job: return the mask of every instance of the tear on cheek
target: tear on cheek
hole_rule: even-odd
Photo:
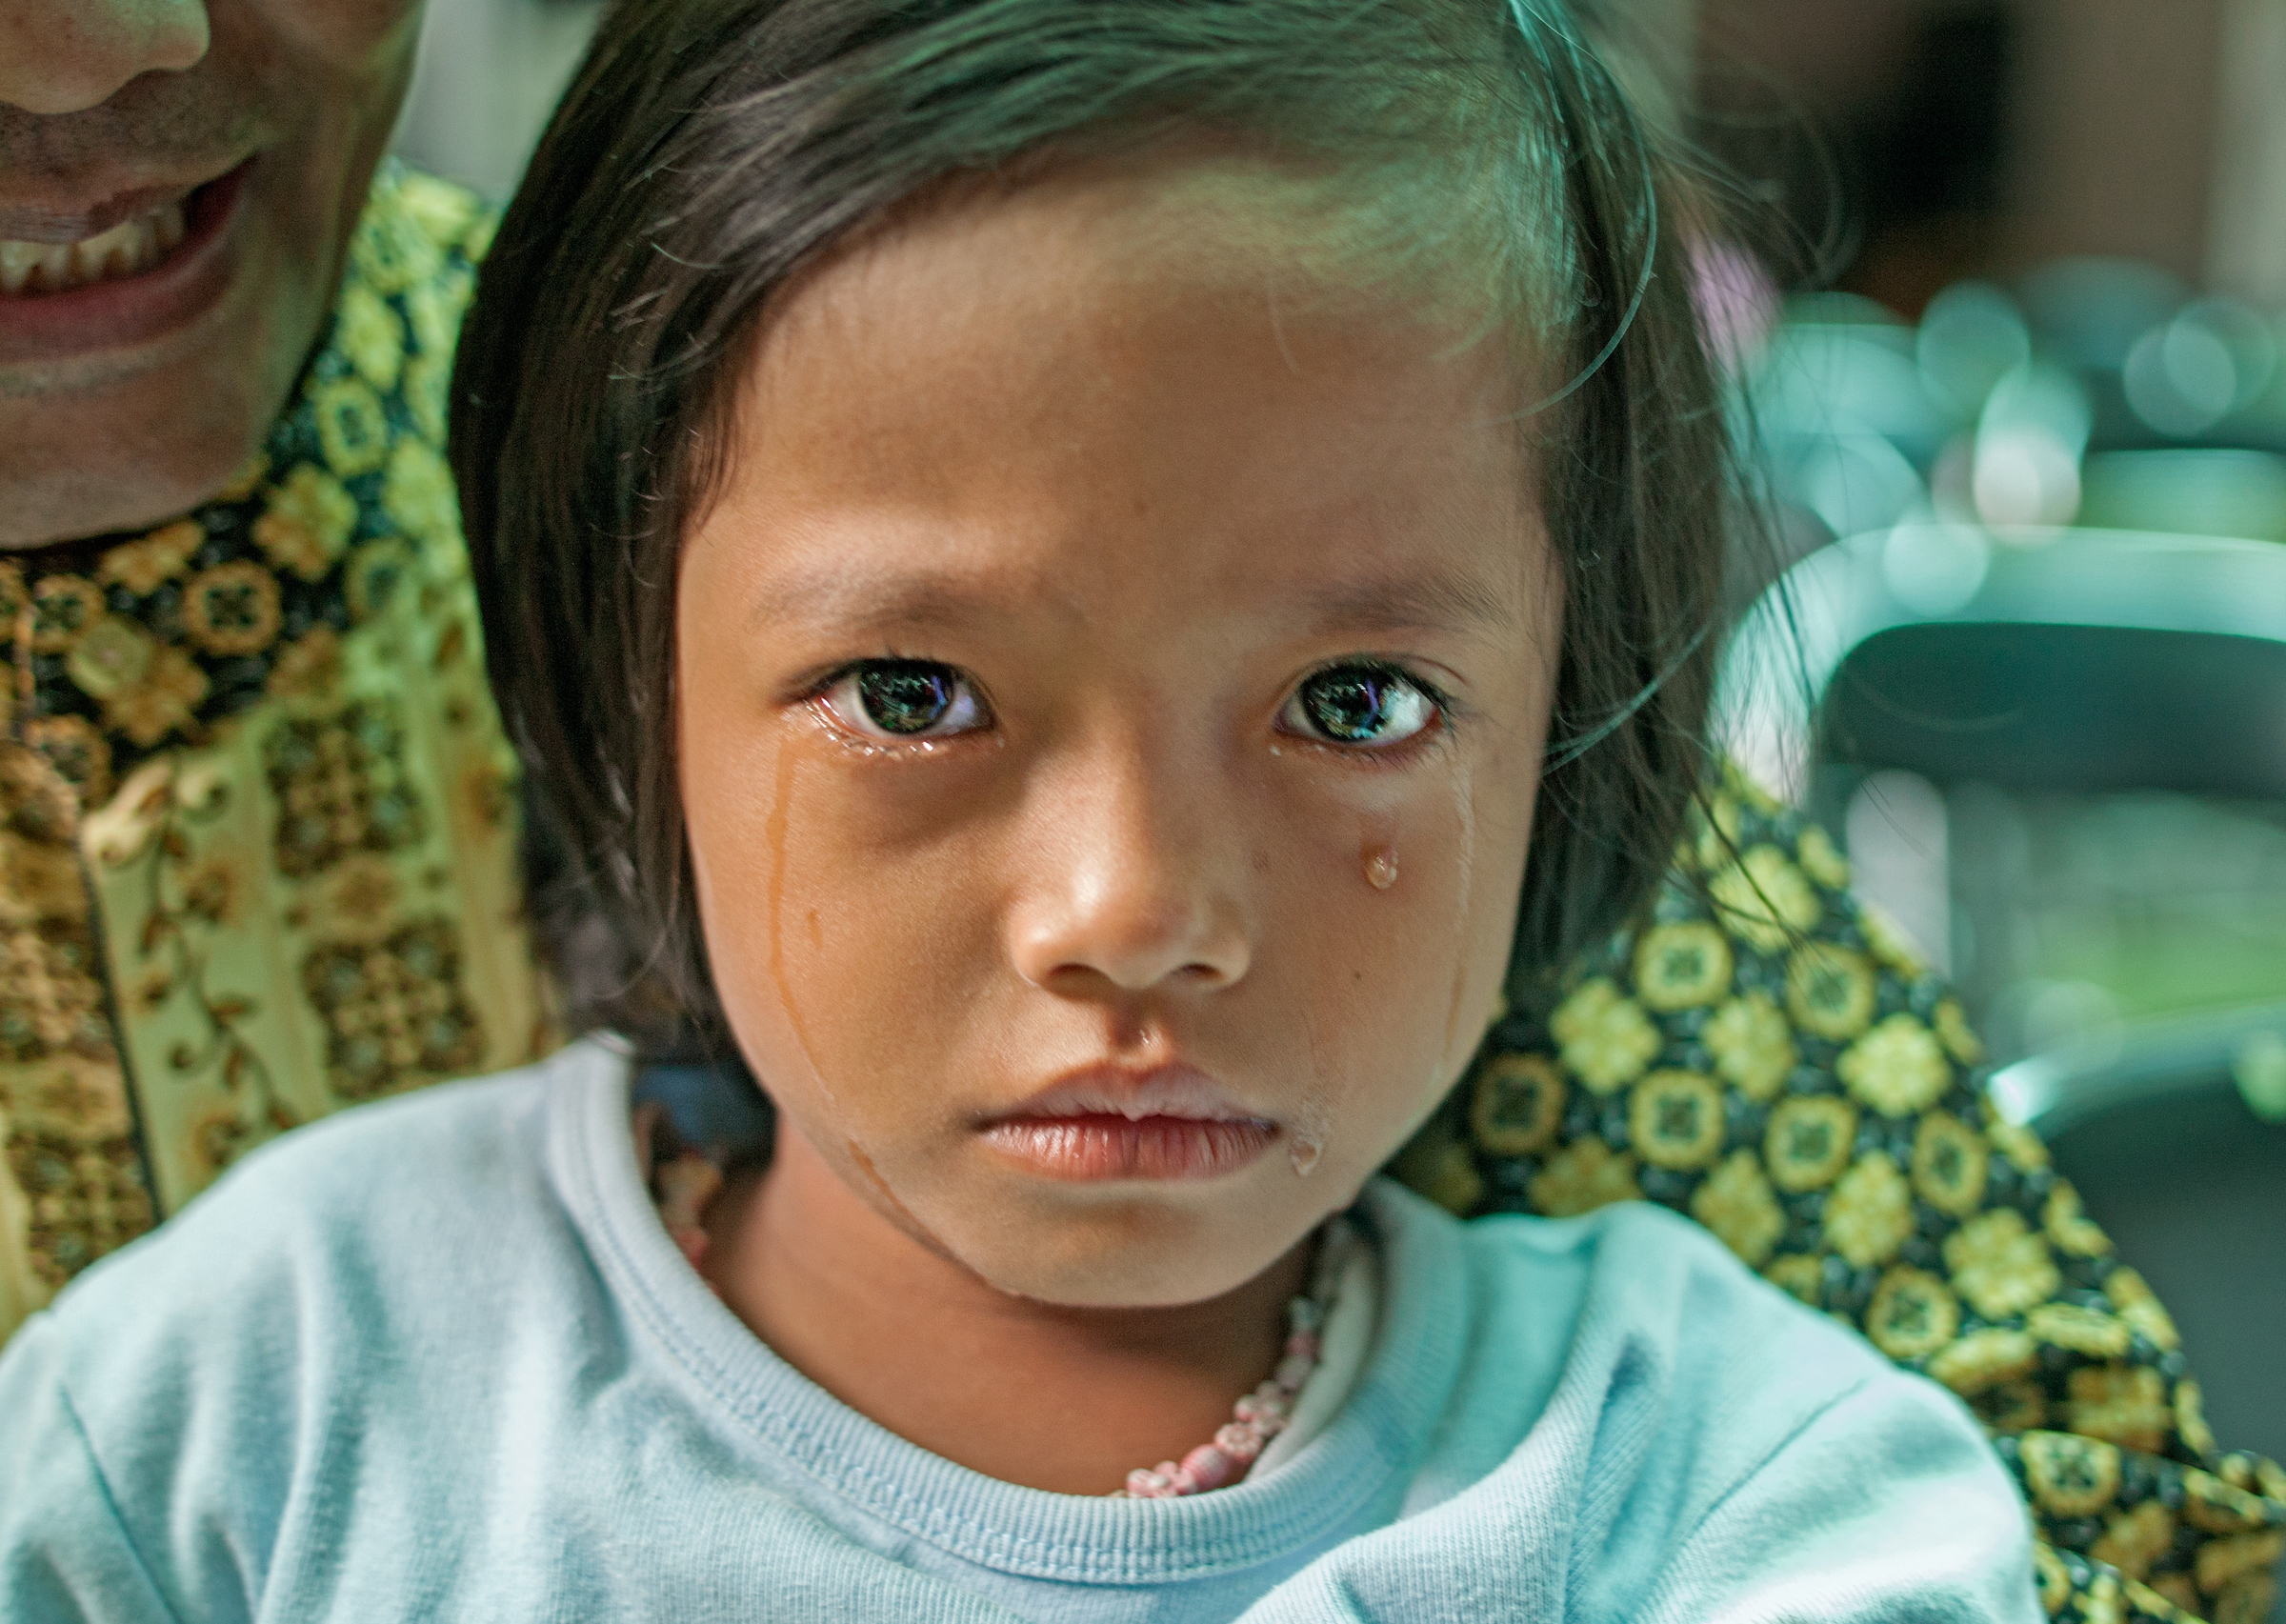
[[[870,1156],[855,1139],[845,1137],[844,1142],[849,1158],[874,1195],[881,1209],[903,1233],[935,1255],[949,1261],[958,1262],[955,1253],[897,1197]]]
[[[1472,772],[1464,759],[1455,762],[1453,784],[1457,849],[1457,890],[1454,936],[1456,952],[1444,1039],[1445,1064],[1453,1064],[1455,1042],[1460,1038],[1472,962],[1472,914],[1474,898],[1474,872],[1476,832]],[[1479,1039],[1473,1035],[1467,1043],[1472,1053]]]
[[[1388,892],[1395,886],[1399,876],[1396,818],[1385,813],[1368,817],[1360,828],[1358,857],[1362,876],[1369,887],[1377,892]]]
[[[763,827],[768,863],[766,899],[768,938],[767,963],[769,975],[795,1046],[821,1099],[831,1110],[836,1099],[816,1059],[816,1051],[797,997],[786,948],[787,878],[798,756],[789,748],[778,756],[772,803]],[[818,912],[813,910],[807,912],[807,925],[813,948],[823,940]]]

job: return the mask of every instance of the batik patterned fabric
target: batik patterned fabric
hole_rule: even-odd
[[[0,1338],[80,1269],[179,1206],[254,1142],[348,1103],[532,1058],[547,1039],[520,903],[512,763],[489,692],[452,485],[441,452],[451,351],[491,220],[466,192],[391,170],[380,176],[352,244],[331,331],[262,454],[215,500],[174,523],[0,561],[0,627],[10,656],[0,777]]]
[[[1648,922],[1574,973],[1544,1021],[1514,1015],[1497,1025],[1467,1085],[1399,1161],[1408,1181],[1456,1212],[1576,1214],[1615,1200],[1645,1197],[1691,1214],[1773,1282],[1857,1327],[1891,1358],[1948,1385],[1983,1418],[2035,1513],[2041,1596],[2053,1616],[2096,1624],[2134,1619],[2253,1624],[2267,1619],[2286,1534],[2286,1474],[2268,1460],[2217,1449],[2169,1315],[2136,1271],[2122,1265],[2035,1137],[1995,1116],[1970,1080],[1981,1053],[1955,1003],[1892,927],[1849,897],[1847,867],[1823,831],[1731,773]]]

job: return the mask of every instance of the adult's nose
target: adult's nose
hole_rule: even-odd
[[[1253,950],[1240,818],[1215,808],[1193,773],[1185,775],[1132,739],[1103,743],[1035,779],[1019,887],[1007,922],[1009,953],[1019,975],[1035,986],[1074,996],[1117,996],[1176,987],[1203,990],[1231,986],[1246,976]]]
[[[187,70],[202,59],[210,45],[210,28],[205,0],[0,0],[0,101],[34,114],[58,116],[100,106],[130,80],[146,72]]]

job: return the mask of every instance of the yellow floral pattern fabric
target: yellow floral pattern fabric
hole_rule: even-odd
[[[1957,1005],[1892,928],[1848,897],[1849,869],[1824,832],[1732,773],[1717,792],[1648,922],[1573,972],[1545,1019],[1507,1016],[1494,1030],[1467,1085],[1397,1161],[1400,1176],[1456,1212],[1576,1214],[1618,1199],[1650,1198],[1689,1213],[1770,1280],[1854,1325],[1888,1356],[1954,1389],[1981,1416],[2032,1507],[2041,1598],[2053,1617],[2090,1624],[2134,1620],[2262,1624],[2286,1544],[2286,1473],[2270,1461],[2217,1447],[2172,1321],[2141,1277],[2119,1262],[2035,1137],[1995,1117],[1972,1083],[1979,1049]]]
[[[261,453],[231,486],[197,511],[141,534],[98,538],[0,561],[0,628],[10,660],[0,713],[0,1339],[79,1270],[179,1207],[254,1142],[336,1108],[423,1083],[524,1062],[548,1041],[521,907],[513,765],[485,679],[482,646],[442,438],[451,346],[492,222],[469,193],[391,169],[381,175],[353,240],[331,330]]]

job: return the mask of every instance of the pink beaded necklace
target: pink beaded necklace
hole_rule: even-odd
[[[1194,1494],[1228,1486],[1244,1477],[1271,1441],[1290,1426],[1299,1393],[1319,1365],[1323,1333],[1356,1243],[1356,1230],[1346,1214],[1335,1214],[1321,1226],[1309,1293],[1290,1299],[1282,1355],[1271,1376],[1234,1403],[1232,1421],[1181,1458],[1129,1472],[1125,1488],[1112,1493],[1113,1498],[1167,1498]],[[704,1225],[707,1209],[723,1184],[721,1170],[708,1157],[688,1148],[661,1154],[675,1140],[661,1106],[646,1103],[632,1113],[637,1153],[664,1228],[700,1275],[711,1239]]]
[[[1217,1430],[1212,1440],[1188,1452],[1181,1459],[1130,1472],[1125,1489],[1112,1497],[1153,1498],[1178,1497],[1223,1488],[1244,1477],[1271,1440],[1290,1426],[1296,1398],[1320,1361],[1323,1333],[1355,1242],[1355,1230],[1346,1215],[1336,1214],[1322,1226],[1310,1293],[1290,1299],[1283,1354],[1272,1376],[1235,1402],[1233,1420]]]

